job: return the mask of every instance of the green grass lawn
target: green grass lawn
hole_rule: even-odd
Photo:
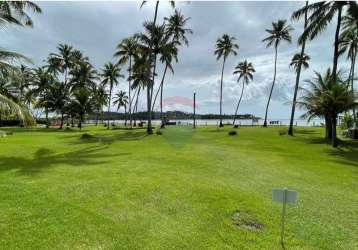
[[[88,127],[81,131],[60,131],[56,129],[11,129],[15,134],[0,139],[0,249],[280,249],[280,218],[281,206],[271,201],[272,188],[284,186],[299,191],[299,205],[287,207],[286,249],[358,249],[358,144],[349,141],[337,150],[324,143],[321,129],[298,129],[295,137],[279,136],[279,128],[239,128],[237,136],[228,136],[229,128],[204,127],[194,130],[189,127],[167,127],[161,135],[145,136],[145,130],[106,130],[102,127]],[[82,133],[89,133],[92,137],[81,140]]]

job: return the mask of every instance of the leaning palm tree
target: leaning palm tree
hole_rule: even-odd
[[[159,0],[156,0],[155,11],[154,20],[153,18],[153,23],[156,24],[157,17],[158,13],[159,4]],[[175,8],[175,1],[169,1],[170,4],[172,8]],[[140,5],[141,9],[148,1],[142,1],[141,6]]]
[[[296,56],[298,60],[294,60],[298,63],[296,64],[295,62],[296,78],[293,99],[291,111],[290,122],[288,131],[288,135],[294,136],[293,135],[293,127],[295,112],[296,107],[297,95],[299,87],[301,71],[302,67],[302,59],[304,58],[305,52],[306,43],[306,39],[301,40],[301,52]],[[304,31],[307,27],[308,21],[308,13],[307,8],[304,13]],[[309,6],[308,5],[308,1],[306,1],[305,7]],[[307,63],[307,68],[308,66],[308,61]]]
[[[104,67],[103,71],[101,75],[103,77],[102,84],[106,86],[107,85],[109,85],[109,91],[108,106],[108,110],[107,129],[109,129],[109,122],[110,116],[109,118],[112,94],[112,91],[114,86],[118,85],[118,79],[124,77],[120,72],[121,70],[119,66],[109,62],[104,65]]]
[[[245,60],[244,62],[240,62],[235,68],[234,75],[238,74],[239,76],[237,81],[240,82],[241,78],[242,80],[242,88],[241,93],[236,109],[234,117],[233,124],[235,127],[235,122],[239,107],[240,104],[243,96],[245,85],[246,85],[250,82],[249,81],[253,80],[253,74],[255,71],[254,67],[253,67],[252,63]]]
[[[119,64],[123,64],[129,62],[128,71],[128,98],[131,100],[131,83],[132,63],[133,59],[138,53],[138,41],[137,36],[131,36],[131,37],[123,39],[117,46],[117,50],[114,55],[115,57],[119,57]],[[128,110],[129,114],[130,126],[132,126],[132,108],[131,106],[132,102],[130,101],[129,104]]]
[[[222,118],[222,101],[223,81],[223,77],[225,64],[227,57],[231,54],[235,56],[237,55],[237,50],[239,49],[239,45],[234,42],[237,38],[227,35],[229,34],[225,34],[221,36],[223,37],[218,38],[216,44],[216,48],[214,54],[215,54],[217,58],[215,59],[219,60],[223,58],[222,70],[221,71],[220,92],[220,127],[223,127]]]
[[[342,15],[344,12],[344,7],[347,6],[348,8],[347,12],[355,12],[357,9],[357,3],[354,1],[322,1],[318,2],[314,2],[294,12],[292,16],[295,19],[299,18],[307,13],[311,13],[308,18],[308,25],[299,39],[299,42],[305,41],[307,39],[313,40],[319,34],[326,29],[327,26],[332,22],[333,18],[337,15],[336,27],[335,34],[334,45],[332,76],[335,77],[337,72],[339,52],[339,38],[341,27],[342,19]]]
[[[274,46],[275,52],[274,67],[274,71],[273,80],[268,100],[266,107],[264,125],[262,126],[267,127],[267,118],[269,106],[271,99],[276,79],[277,63],[277,57],[278,47],[282,41],[292,42],[291,41],[290,30],[291,32],[292,28],[291,26],[286,24],[286,20],[278,20],[277,22],[273,22],[272,25],[272,29],[266,29],[266,31],[270,35],[261,41],[266,42],[267,42],[266,47],[269,47]]]
[[[122,107],[124,107],[125,113],[125,117],[126,115],[126,113],[128,101],[128,96],[127,96],[125,91],[121,91],[121,90],[117,92],[114,98],[114,100],[113,104],[117,106],[117,110],[118,110]],[[126,125],[126,120],[128,119],[125,119],[125,127]]]

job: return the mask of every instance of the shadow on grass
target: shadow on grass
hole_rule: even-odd
[[[79,134],[68,136],[65,137],[67,138],[71,137],[76,139],[75,140],[70,142],[72,144],[83,144],[100,143],[106,145],[112,144],[113,143],[117,141],[135,141],[144,139],[147,135],[146,130],[140,129],[142,130],[127,130],[127,132],[123,132],[111,134],[93,133],[95,134],[89,133],[90,137],[86,138],[82,138],[82,134]]]
[[[18,170],[18,174],[29,175],[35,175],[40,173],[46,169],[62,164],[77,167],[86,167],[101,164],[107,163],[108,161],[113,155],[100,151],[107,147],[103,146],[93,146],[83,149],[76,150],[69,152],[63,153],[59,153],[59,154],[54,151],[47,148],[41,148],[37,150],[34,154],[33,158],[27,158],[20,156],[2,156],[0,159],[0,171],[14,170]],[[115,156],[127,155],[130,153],[116,153]]]

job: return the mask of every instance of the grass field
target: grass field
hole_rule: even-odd
[[[347,142],[337,150],[324,143],[321,129],[298,129],[295,137],[279,136],[279,128],[239,128],[237,136],[228,136],[229,128],[204,127],[194,130],[188,127],[171,127],[163,130],[163,135],[146,136],[144,130],[106,130],[102,127],[88,127],[81,131],[60,131],[56,129],[11,129],[15,134],[0,139],[0,249],[280,249],[280,205],[271,202],[272,188],[284,186],[299,191],[299,205],[287,207],[286,249],[358,249],[358,143]],[[83,132],[91,135],[81,139]]]

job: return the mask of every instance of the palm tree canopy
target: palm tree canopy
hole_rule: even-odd
[[[117,49],[114,55],[114,56],[119,58],[119,64],[123,64],[127,62],[131,56],[132,57],[133,57],[137,55],[138,51],[138,37],[135,35],[124,39],[117,45]]]
[[[356,106],[357,106],[357,94],[352,92],[348,87],[347,83],[343,81],[341,75],[342,75],[341,71],[337,72],[337,76],[334,78],[331,72],[329,68],[324,75],[322,75],[315,71],[315,77],[311,80],[305,81],[308,83],[308,87],[302,89],[303,93],[298,103],[300,107],[305,109],[308,111],[302,116],[305,118],[311,119],[314,117],[321,117],[327,115],[333,118],[337,116],[338,114],[346,111]]]
[[[300,64],[305,69],[307,69],[309,66],[310,55],[309,57],[307,54],[303,54],[303,56],[302,57],[300,53],[295,53],[293,57],[290,64],[290,67],[294,68],[297,71]]]
[[[187,46],[189,45],[188,38],[187,40],[186,34],[191,34],[193,33],[191,29],[187,28],[186,27],[187,23],[190,18],[185,18],[183,14],[178,10],[176,9],[173,15],[172,14],[169,18],[165,17],[164,19],[166,22],[166,31],[167,35],[171,37],[173,42],[178,43],[176,44],[181,45],[183,43]]]
[[[253,74],[255,71],[254,67],[253,67],[252,63],[245,60],[245,61],[238,63],[239,64],[235,67],[235,71],[233,73],[234,75],[239,74],[238,81],[243,78],[244,79],[244,83],[249,84],[247,83],[251,80],[253,80]]]
[[[119,110],[122,106],[126,106],[128,103],[128,96],[127,96],[125,91],[123,91],[119,90],[121,91],[117,92],[114,98],[114,100],[113,104],[116,105],[117,105],[117,110]]]
[[[277,22],[273,22],[272,25],[272,29],[266,29],[266,32],[270,35],[261,41],[266,42],[267,42],[266,46],[269,47],[273,45],[276,49],[278,47],[281,41],[284,41],[291,42],[291,37],[290,32],[294,29],[290,26],[292,25],[285,24],[288,22],[285,20],[278,20]]]
[[[292,15],[292,19],[298,19],[305,15],[306,11],[310,14],[308,18],[308,25],[299,39],[300,44],[308,38],[312,40],[325,29],[332,20],[336,13],[345,6],[348,5],[348,12],[354,13],[357,9],[357,3],[354,1],[321,1],[319,2],[314,2],[308,5],[303,7],[296,11]]]
[[[38,5],[33,2],[29,1],[1,1],[0,4],[0,26],[3,26],[7,24],[15,24],[21,26],[27,26],[31,27],[33,26],[33,22],[29,15],[25,12],[28,10],[37,13],[41,13],[41,9]]]
[[[101,75],[103,77],[102,84],[106,85],[109,84],[111,85],[116,84],[114,85],[118,84],[118,78],[122,78],[125,77],[121,74],[120,73],[121,70],[119,66],[109,62],[104,65],[104,69],[101,71],[103,71]]]
[[[69,83],[72,85],[72,90],[78,88],[84,88],[91,89],[96,84],[96,80],[98,80],[98,76],[97,72],[89,62],[85,61],[82,61],[78,63],[71,69],[70,74],[72,76]]]
[[[217,60],[219,60],[222,56],[225,60],[230,54],[237,55],[237,50],[239,49],[239,45],[234,42],[236,39],[236,38],[227,34],[225,34],[221,36],[223,37],[218,38],[216,44],[216,49],[214,53],[217,57]]]

